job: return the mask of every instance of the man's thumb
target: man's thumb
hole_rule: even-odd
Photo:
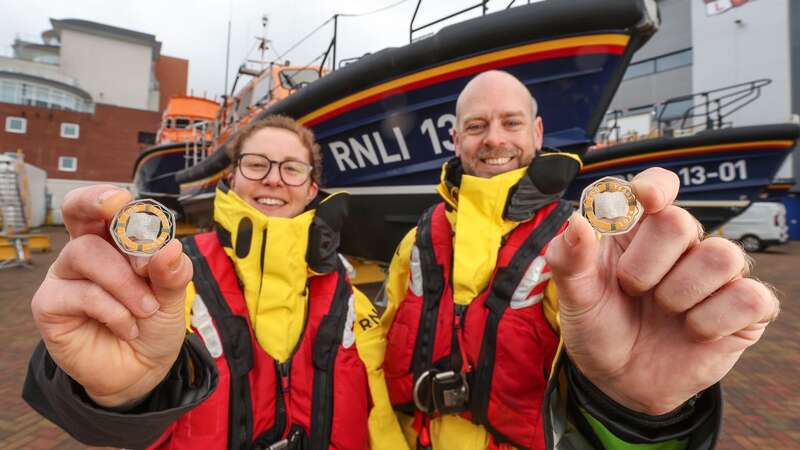
[[[567,228],[558,236],[551,241],[545,257],[550,269],[559,294],[559,302],[562,312],[566,309],[576,314],[583,312],[597,300],[601,292],[597,263],[600,246],[592,226],[576,211],[570,218]]]

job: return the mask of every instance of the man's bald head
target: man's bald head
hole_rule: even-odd
[[[472,98],[476,96],[493,96],[497,94],[499,90],[506,92],[512,95],[517,95],[525,99],[530,106],[530,113],[532,118],[535,118],[538,112],[538,105],[535,99],[525,85],[514,76],[505,71],[495,70],[485,72],[481,73],[470,80],[458,96],[456,104],[456,114],[458,126],[460,126],[463,113],[464,104]]]
[[[456,110],[456,125],[451,131],[456,154],[461,160],[465,174],[482,177],[490,177],[529,165],[542,143],[543,127],[541,118],[536,117],[536,104],[529,91],[520,81],[510,74],[502,71],[489,71],[474,77],[465,87],[457,99]]]

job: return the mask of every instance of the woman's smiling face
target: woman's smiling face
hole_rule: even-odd
[[[308,204],[315,198],[318,192],[318,187],[309,174],[306,180],[296,187],[286,184],[288,166],[284,168],[284,175],[282,179],[278,164],[284,161],[296,161],[309,168],[313,167],[310,152],[295,133],[287,129],[272,127],[265,127],[256,131],[245,140],[241,147],[240,158],[230,179],[231,189],[248,203],[268,216],[292,218],[303,212]],[[251,179],[254,172],[268,170],[267,176],[260,180]],[[252,158],[246,155],[261,155]],[[248,174],[247,178],[242,171]],[[267,159],[274,162],[270,164]]]

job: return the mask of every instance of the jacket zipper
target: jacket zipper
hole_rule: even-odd
[[[288,412],[291,407],[290,390],[290,378],[289,380],[290,369],[292,358],[282,363],[275,361],[277,374],[279,375],[279,379],[277,385],[278,394],[276,399],[277,405],[277,410],[281,418],[276,418],[276,422],[280,419],[279,427],[276,429],[283,429],[281,436],[287,436],[291,425],[288,420]]]
[[[465,316],[468,310],[468,305],[464,305],[454,304],[454,319],[453,332],[457,340],[461,359],[462,360],[461,367],[453,367],[453,370],[464,373],[468,373],[472,371],[472,366],[467,356],[465,345],[465,340],[463,335],[465,323]]]

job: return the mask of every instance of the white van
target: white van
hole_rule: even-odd
[[[788,227],[786,221],[786,209],[782,203],[772,202],[753,202],[744,212],[725,223],[711,234],[718,235],[740,242],[745,250],[749,252],[761,251],[772,245],[786,244],[788,237]]]

